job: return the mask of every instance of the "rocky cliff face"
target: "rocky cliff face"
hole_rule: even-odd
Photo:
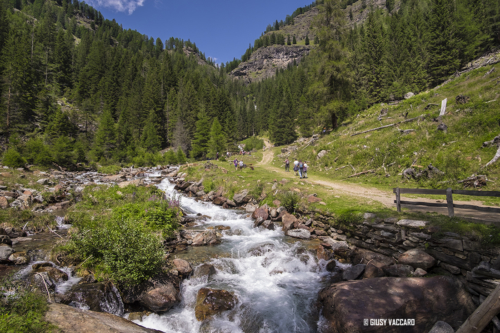
[[[294,61],[298,64],[302,58],[310,52],[310,46],[285,46],[275,45],[264,48],[258,50],[252,54],[249,61],[242,63],[230,73],[235,78],[243,80],[247,83],[258,81],[271,77],[275,75],[276,69],[280,69],[284,68]]]

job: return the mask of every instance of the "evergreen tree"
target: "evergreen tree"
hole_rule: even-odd
[[[294,45],[297,44],[296,38],[294,34],[293,39],[293,43]]]
[[[287,37],[287,45],[291,45],[291,39],[289,34]]]
[[[142,133],[142,145],[148,152],[155,153],[161,149],[161,139],[157,132],[156,126],[157,124],[157,119],[155,111],[151,110]]]
[[[205,111],[201,110],[198,115],[198,120],[196,123],[196,132],[193,140],[192,141],[192,149],[190,153],[192,158],[205,158],[208,151],[208,144],[210,136],[210,122],[208,117]]]
[[[227,146],[226,143],[226,137],[224,132],[217,118],[216,117],[213,121],[210,132],[209,150],[208,157],[213,158],[211,159],[215,159],[218,151],[220,155],[225,151]]]
[[[270,139],[277,145],[281,145],[290,143],[294,141],[297,137],[295,129],[295,122],[293,118],[293,112],[290,101],[290,93],[288,89],[285,89],[280,102],[277,98],[275,108],[271,122],[270,127]]]
[[[106,110],[101,117],[99,124],[98,129],[95,136],[94,149],[95,158],[99,159],[103,158],[108,159],[112,156],[113,151],[116,147],[115,124],[110,110]]]
[[[176,155],[178,164],[185,164],[187,162],[185,153],[181,147],[178,147]]]
[[[432,79],[433,84],[437,84],[445,80],[458,69],[460,64],[456,32],[456,28],[454,22],[454,2],[451,0],[433,0],[429,24],[431,31],[429,73]]]
[[[309,43],[309,38],[307,34],[305,40],[305,45],[309,45],[310,41]]]

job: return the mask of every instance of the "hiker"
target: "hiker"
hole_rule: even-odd
[[[285,171],[288,172],[289,172],[290,163],[288,157],[285,161]]]
[[[304,163],[300,160],[298,165],[299,171],[299,175],[302,180],[303,177],[303,171]]]
[[[298,174],[298,165],[299,163],[297,159],[295,159],[294,163],[294,167],[293,169],[295,173],[295,176],[299,175]]]
[[[241,170],[242,170],[244,166],[244,163],[241,159],[239,163],[240,169]]]
[[[235,158],[233,162],[233,163],[235,167],[235,171],[237,171],[238,162],[239,161]]]
[[[308,178],[307,175],[307,171],[308,167],[307,163],[304,163],[303,170],[303,178]]]

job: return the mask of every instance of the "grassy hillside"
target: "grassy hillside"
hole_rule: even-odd
[[[345,179],[351,182],[374,185],[380,188],[404,187],[413,188],[464,188],[463,184],[457,182],[473,175],[486,175],[488,180],[484,190],[500,190],[500,165],[496,163],[485,169],[485,164],[491,160],[497,150],[497,146],[482,147],[484,142],[491,140],[500,133],[500,95],[499,91],[500,73],[500,64],[483,67],[464,74],[448,83],[405,100],[395,105],[377,104],[347,120],[336,130],[325,135],[313,144],[307,146],[308,140],[303,140],[296,151],[279,155],[275,160],[276,165],[282,162],[286,155],[308,161],[311,173],[320,174],[332,179]],[[429,178],[425,176],[418,179],[405,179],[402,175],[403,170],[413,167],[416,173],[427,168],[430,163],[445,174]],[[435,119],[439,116],[441,101],[448,98],[446,113],[441,120],[447,127],[446,131],[438,130],[439,122]],[[355,136],[352,134],[395,123],[421,116],[417,120]],[[456,97],[461,94],[470,98],[464,105],[456,101]],[[357,177],[348,178],[350,175],[369,170],[374,171]],[[317,154],[323,150],[328,151],[324,157],[318,159]],[[379,118],[383,110],[387,111],[387,115]],[[495,202],[492,198],[485,202]]]

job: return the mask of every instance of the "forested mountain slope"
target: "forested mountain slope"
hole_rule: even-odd
[[[11,148],[11,159],[22,165],[22,157],[29,163],[50,166],[54,163],[64,166],[90,162],[112,163],[119,162],[142,164],[153,163],[160,157],[155,155],[160,149],[174,145],[189,153],[195,136],[196,122],[202,119],[209,130],[213,119],[218,118],[229,141],[247,136],[247,132],[239,134],[237,125],[238,107],[242,100],[241,85],[231,80],[197,49],[194,43],[173,38],[164,42],[121,27],[118,23],[103,18],[97,10],[78,0],[57,2],[46,0],[32,2],[0,4],[0,52],[1,56],[0,123],[3,142]],[[203,138],[198,144],[203,147],[193,157],[207,154],[208,140]]]

